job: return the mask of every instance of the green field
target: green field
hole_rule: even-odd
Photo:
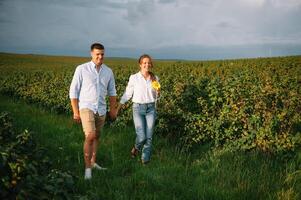
[[[132,124],[130,104],[114,123],[107,124],[101,138],[98,160],[110,170],[103,172],[96,172],[91,182],[83,181],[83,162],[82,149],[83,135],[80,127],[72,123],[68,94],[68,90],[75,67],[79,64],[90,60],[88,58],[30,55],[0,54],[0,90],[1,94],[0,110],[9,112],[13,119],[12,123],[5,122],[1,132],[1,161],[12,169],[1,175],[1,195],[8,191],[12,194],[19,195],[18,199],[25,199],[31,194],[33,199],[41,197],[57,199],[299,199],[301,195],[301,114],[301,56],[288,57],[213,61],[154,61],[155,66],[154,71],[160,78],[162,87],[162,96],[158,105],[159,116],[154,139],[154,153],[151,163],[143,167],[138,160],[131,159],[129,155],[135,136]],[[49,169],[39,169],[39,155],[32,166],[25,156],[16,156],[23,140],[13,147],[5,138],[12,132],[21,133],[27,128],[38,148],[47,149],[42,154],[49,159]],[[108,59],[104,62],[113,69],[116,79],[118,96],[121,97],[129,76],[138,70],[137,60],[128,59]],[[39,182],[39,176],[47,176],[38,170],[51,174],[51,178],[45,178],[43,183]],[[41,187],[45,193],[36,193],[36,187]],[[30,149],[21,150],[29,155]],[[52,169],[59,170],[54,176]],[[11,171],[17,176],[9,177]],[[13,132],[7,124],[12,124]],[[35,175],[28,173],[36,170]],[[12,144],[16,141],[11,137]],[[2,164],[1,169],[7,169]]]

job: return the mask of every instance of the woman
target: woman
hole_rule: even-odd
[[[120,101],[118,108],[118,110],[130,99],[132,98],[133,104],[133,118],[135,127],[136,135],[136,139],[135,144],[131,151],[132,157],[136,157],[140,151],[142,152],[141,159],[143,164],[147,164],[150,160],[152,148],[152,139],[156,116],[156,101],[160,92],[160,86],[158,82],[158,77],[153,74],[150,70],[153,68],[152,59],[149,55],[144,54],[140,57],[138,61],[140,66],[140,70],[138,73],[131,75],[125,91]]]

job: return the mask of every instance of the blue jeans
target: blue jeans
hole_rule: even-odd
[[[155,103],[151,103],[143,104],[133,103],[133,117],[135,128],[136,133],[136,137],[135,148],[139,150],[140,152],[142,148],[142,155],[141,159],[144,161],[149,161],[150,159],[152,148],[152,139],[156,116]]]

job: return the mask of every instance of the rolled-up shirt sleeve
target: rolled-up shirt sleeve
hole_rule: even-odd
[[[126,89],[122,97],[121,98],[120,103],[123,104],[127,102],[133,95],[134,89],[134,79],[133,81],[134,76],[132,75],[131,75],[128,82]]]
[[[111,96],[117,96],[115,82],[115,80],[113,72],[112,71],[111,75],[108,85],[108,95]]]
[[[77,67],[74,74],[70,87],[69,92],[69,98],[72,99],[79,99],[79,95],[81,87],[81,80],[82,82],[81,72],[79,67]]]

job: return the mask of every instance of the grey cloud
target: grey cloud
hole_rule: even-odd
[[[219,1],[217,0],[209,0],[211,1],[205,0],[187,0],[185,1],[179,1],[179,3],[188,5],[193,6],[199,5],[206,6],[210,6],[216,3],[216,1]]]
[[[120,3],[114,2],[107,0],[100,0],[102,1],[96,0],[92,0],[89,2],[78,1],[74,3],[71,4],[73,4],[80,7],[93,8],[97,7],[107,9],[118,10],[122,9],[126,9],[126,3]]]
[[[116,9],[124,9],[125,7],[125,3],[113,1],[115,2],[113,2],[109,0],[88,0],[84,1],[80,0],[63,0],[65,1],[59,0],[46,0],[42,1],[38,0],[27,0],[27,2],[34,2],[39,3],[45,5],[55,5],[67,7],[76,7],[89,8],[102,7]],[[13,0],[11,1],[15,1],[17,0]]]
[[[259,39],[259,41],[261,37],[263,42],[267,41],[272,42],[272,41],[277,42],[301,42],[301,24],[298,22],[301,17],[301,7],[300,5],[296,7],[291,7],[290,9],[282,7],[277,6],[277,4],[273,4],[272,1],[267,1],[265,5],[258,11],[254,17],[254,20],[247,20],[249,26],[252,27],[252,31],[255,37]],[[296,36],[300,38],[298,40]]]
[[[141,1],[133,2],[128,2],[127,7],[127,13],[125,17],[123,17],[131,23],[129,24],[135,25],[140,22],[143,22],[150,14],[154,12],[155,4],[154,0],[139,0]]]
[[[159,3],[168,4],[172,3],[176,3],[178,1],[176,0],[159,0]]]
[[[239,55],[239,48],[226,48],[227,46],[240,45],[248,46],[255,45],[258,52],[266,52],[259,49],[265,44],[281,44],[282,52],[296,52],[297,47],[292,47],[292,44],[301,44],[301,25],[299,21],[301,17],[301,1],[293,0],[282,1],[278,0],[264,0],[260,1],[246,0],[229,0],[225,1],[215,0],[208,1],[202,0],[118,0],[113,1],[105,0],[66,0],[62,1],[56,0],[26,0],[0,0],[0,23],[1,27],[0,38],[0,51],[21,51],[36,52],[41,51],[53,53],[71,53],[81,54],[94,41],[101,41],[108,49],[112,47],[111,55],[126,53],[122,49],[126,51],[133,51],[137,49],[145,52],[149,51],[153,53],[157,51],[167,56],[172,56],[170,47],[176,47],[180,48],[174,55],[178,57],[182,55],[187,57],[191,53],[196,58],[198,54],[210,51],[213,57],[215,49],[232,49],[233,53]],[[199,48],[197,46],[201,47],[205,46],[209,48]],[[190,47],[195,44],[195,49]],[[275,49],[280,47],[276,45]]]
[[[220,22],[216,24],[217,29],[218,28],[225,29],[230,29],[228,28],[232,29],[237,28],[237,27],[229,22],[225,21],[220,21]]]

